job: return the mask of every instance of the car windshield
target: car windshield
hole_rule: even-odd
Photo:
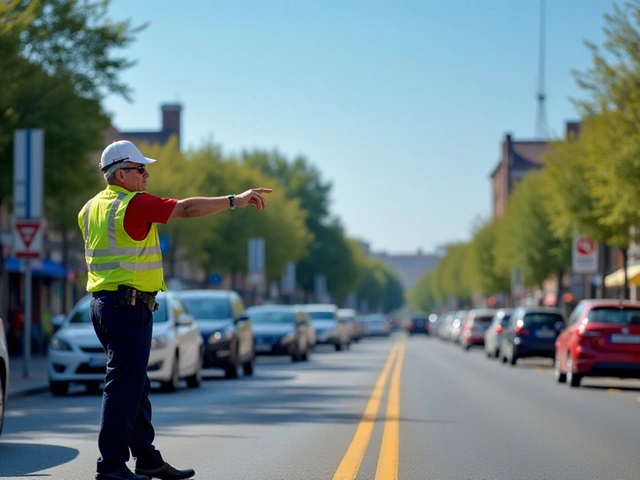
[[[156,300],[158,304],[158,309],[153,314],[153,322],[156,323],[168,322],[167,302],[165,298],[161,298]]]
[[[635,325],[640,325],[640,309],[630,308],[599,308],[590,311],[588,315],[589,322],[600,323]]]
[[[88,303],[81,308],[79,308],[75,311],[73,315],[69,321],[70,324],[78,324],[91,323],[90,314],[89,304]]]
[[[563,317],[559,314],[551,313],[545,313],[539,312],[537,313],[531,313],[525,314],[524,319],[524,323],[529,326],[533,327],[542,326],[552,326],[559,322],[564,323]]]
[[[249,308],[246,312],[250,319],[252,323],[259,324],[290,324],[294,322],[295,318],[294,314],[292,312],[280,311],[253,311]]]
[[[311,311],[307,313],[312,320],[335,320],[333,312],[327,311]]]
[[[479,317],[475,317],[474,322],[485,324],[489,325],[493,319],[493,316],[477,316]]]
[[[232,317],[230,302],[224,298],[200,297],[182,297],[181,299],[190,314],[191,314],[197,319],[207,319],[214,320],[227,319]]]

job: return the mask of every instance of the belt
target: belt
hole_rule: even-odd
[[[102,296],[109,295],[113,295],[117,294],[117,291],[113,291],[104,290],[100,291],[92,292],[92,296],[95,298]],[[136,294],[136,298],[152,297],[154,300],[158,292],[145,292],[137,291]]]

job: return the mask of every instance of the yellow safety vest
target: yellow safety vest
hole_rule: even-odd
[[[163,276],[163,268],[157,224],[153,223],[149,232],[144,240],[136,241],[127,234],[124,228],[124,220],[126,209],[129,203],[139,192],[130,192],[118,186],[110,185],[86,203],[78,215],[78,222],[84,238],[85,255],[88,271],[87,291],[92,292],[106,290],[116,292],[118,285],[127,285],[144,292],[153,292],[166,289]]]

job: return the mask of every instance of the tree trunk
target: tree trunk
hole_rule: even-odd
[[[560,268],[558,271],[557,275],[557,279],[558,283],[557,290],[556,302],[555,306],[558,308],[562,307],[564,290],[563,285],[564,269]]]

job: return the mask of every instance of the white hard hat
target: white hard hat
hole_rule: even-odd
[[[126,161],[135,163],[146,164],[150,164],[157,161],[154,159],[144,157],[137,147],[132,142],[124,140],[120,140],[112,143],[106,147],[102,154],[100,164],[100,169],[104,170],[114,164]]]

